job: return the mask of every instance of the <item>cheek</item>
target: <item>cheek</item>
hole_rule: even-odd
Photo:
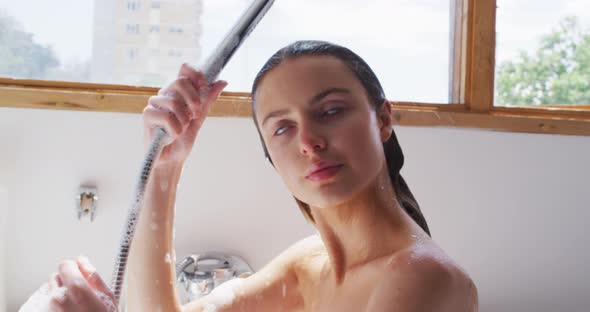
[[[341,137],[343,138],[339,144],[343,150],[345,149],[354,170],[359,175],[372,174],[381,169],[384,159],[381,139],[378,129],[373,120],[367,122],[369,118],[350,124]]]
[[[290,188],[295,185],[299,177],[300,170],[297,166],[296,151],[293,151],[291,145],[283,145],[277,146],[269,147],[269,154],[273,161],[273,163],[277,172],[287,186]]]

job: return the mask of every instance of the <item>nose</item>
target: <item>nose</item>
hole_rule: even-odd
[[[299,133],[300,139],[300,143],[301,153],[306,156],[323,151],[326,147],[326,141],[324,137],[311,127],[308,125],[301,125]]]

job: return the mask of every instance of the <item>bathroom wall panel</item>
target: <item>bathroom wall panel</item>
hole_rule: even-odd
[[[590,173],[590,137],[508,133],[461,129],[398,127],[396,131],[406,156],[403,174],[423,210],[435,240],[470,273],[479,288],[481,312],[504,311],[585,311],[590,305],[590,282],[588,239],[584,231],[590,219],[588,180]],[[0,157],[4,160],[7,150],[13,155],[10,165],[0,165],[1,172],[12,172],[5,187],[12,201],[6,211],[8,236],[4,236],[6,274],[4,278],[8,311],[14,311],[56,268],[61,259],[82,254],[87,255],[109,281],[114,258],[143,153],[140,115],[0,108],[0,127],[11,139],[4,140]],[[250,119],[210,118],[205,124],[184,170],[177,196],[176,213],[176,254],[179,259],[187,254],[210,250],[233,252],[243,257],[257,270],[293,242],[315,231],[305,222],[289,193],[264,157],[256,131]],[[96,184],[100,197],[95,222],[82,222],[76,219],[74,197],[81,183]]]

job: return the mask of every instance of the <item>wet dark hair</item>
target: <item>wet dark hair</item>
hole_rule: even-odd
[[[259,128],[255,113],[255,94],[259,85],[267,73],[285,61],[303,56],[331,56],[340,60],[351,69],[366,91],[369,101],[377,112],[387,101],[382,87],[377,77],[367,63],[359,56],[347,48],[324,41],[297,41],[283,48],[274,54],[264,65],[255,78],[252,89],[252,106],[253,118],[259,134],[266,158],[273,164]],[[398,200],[408,215],[430,236],[430,232],[427,223],[415,199],[400,172],[404,162],[404,156],[394,131],[392,129],[392,135],[383,145],[390,178],[397,196]],[[309,205],[294,197],[303,214],[310,222],[315,223]]]

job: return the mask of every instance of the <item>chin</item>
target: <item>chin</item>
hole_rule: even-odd
[[[308,190],[308,194],[312,194],[312,196],[302,196],[310,200],[304,201],[312,206],[320,208],[333,207],[342,204],[351,199],[351,195],[355,194],[349,190],[341,185],[334,183],[329,184],[325,184],[318,186],[312,190]]]

